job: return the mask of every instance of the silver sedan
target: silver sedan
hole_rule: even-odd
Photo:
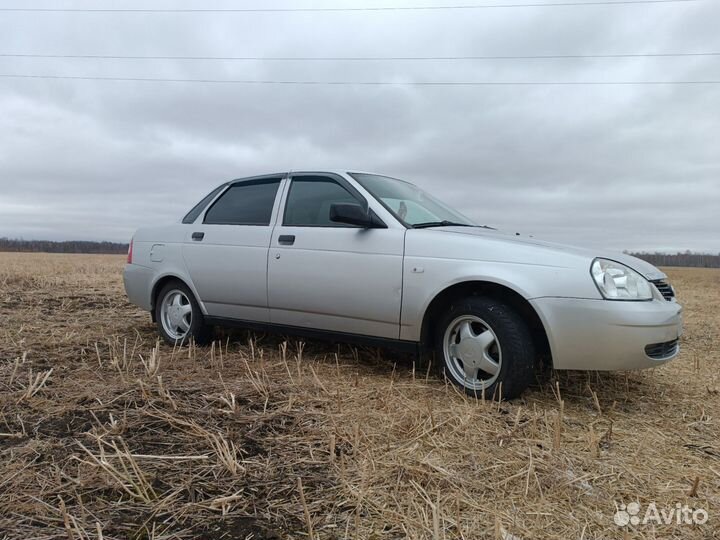
[[[200,201],[178,224],[137,230],[131,243],[124,279],[129,300],[151,313],[162,337],[170,343],[211,341],[213,326],[232,325],[411,350],[423,359],[434,356],[435,363],[452,382],[471,395],[504,398],[517,397],[533,380],[541,358],[548,360],[555,369],[622,370],[659,366],[677,356],[682,328],[681,308],[664,273],[646,262],[621,253],[607,253],[544,242],[479,225],[408,182],[380,175],[336,170],[280,173],[236,180],[221,185]]]

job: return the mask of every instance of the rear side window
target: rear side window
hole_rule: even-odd
[[[257,225],[269,225],[276,196],[281,178],[253,180],[232,185],[210,208],[206,214],[204,224]]]
[[[183,218],[182,223],[187,224],[191,224],[195,222],[195,221],[205,208],[228,184],[223,184],[214,190],[201,200],[197,205],[193,207],[187,215]]]
[[[329,217],[330,206],[335,203],[362,203],[356,197],[332,178],[324,177],[296,177],[292,181],[287,199],[283,224],[287,226],[314,226],[337,227],[348,227],[348,225],[332,222]]]

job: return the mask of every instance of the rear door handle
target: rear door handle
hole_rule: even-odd
[[[282,245],[293,245],[295,241],[295,235],[280,235],[278,238],[278,243]]]
[[[204,238],[204,233],[202,232],[193,232],[192,235],[192,240],[197,241],[202,241]]]

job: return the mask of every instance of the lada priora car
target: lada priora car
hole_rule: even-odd
[[[477,224],[410,183],[383,175],[336,170],[279,173],[230,181],[209,192],[179,223],[137,230],[131,243],[123,278],[129,301],[150,312],[163,338],[170,343],[210,341],[214,325],[235,325],[345,341],[406,348],[423,355],[434,351],[435,362],[453,383],[474,396],[515,398],[534,380],[539,358],[547,358],[555,369],[626,370],[659,366],[678,355],[682,310],[664,273],[648,263],[628,255],[564,246],[501,232]]]

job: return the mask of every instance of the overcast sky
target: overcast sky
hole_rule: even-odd
[[[253,174],[306,168],[335,167],[375,171],[411,180],[479,222],[551,240],[615,249],[720,251],[720,85],[646,86],[486,86],[470,87],[374,86],[293,86],[13,79],[0,79],[0,236],[34,239],[78,239],[128,241],[136,227],[175,221],[212,188],[226,180]],[[700,0],[687,3],[504,9],[305,13],[0,13],[0,54],[18,53],[95,55],[286,56],[439,56],[720,52],[720,1]],[[120,60],[0,58],[0,73],[80,76],[329,81],[663,81],[720,80],[720,56],[710,57],[519,60],[348,62]],[[80,2],[6,1],[2,7],[218,7],[275,7],[443,5],[453,0],[252,1],[114,2],[107,0]]]

